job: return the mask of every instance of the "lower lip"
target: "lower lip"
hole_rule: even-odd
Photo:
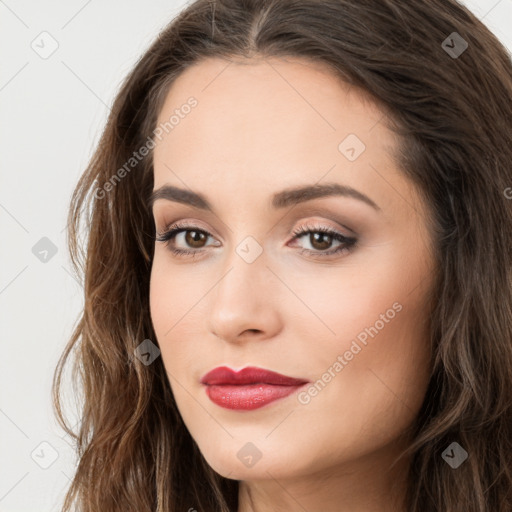
[[[288,396],[304,385],[294,386],[290,386],[263,384],[252,384],[248,385],[210,385],[206,386],[206,392],[211,401],[220,406],[228,409],[239,410],[253,410],[264,406],[274,401]]]

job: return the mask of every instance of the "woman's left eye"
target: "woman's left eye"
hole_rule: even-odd
[[[308,241],[312,249],[304,248],[299,252],[317,256],[324,257],[344,252],[350,252],[355,246],[357,239],[353,237],[348,237],[332,229],[324,227],[312,227],[306,226],[294,230],[293,235],[293,240],[301,239],[309,235]],[[195,256],[204,249],[203,243],[212,235],[206,231],[190,225],[174,224],[166,231],[156,236],[156,241],[164,242],[172,253],[178,256]],[[193,249],[184,249],[176,247],[176,239],[183,234],[182,241]],[[333,248],[331,247],[334,242],[338,242],[340,244]]]
[[[297,239],[303,238],[307,235],[310,235],[306,239],[315,250],[307,249],[302,249],[301,253],[305,252],[312,255],[323,257],[341,253],[347,253],[354,249],[357,239],[353,237],[348,237],[332,229],[324,227],[301,227],[293,232],[294,236],[294,240]],[[328,248],[325,246],[331,246],[334,241],[340,242],[338,246],[334,248]]]

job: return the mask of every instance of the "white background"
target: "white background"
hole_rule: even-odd
[[[122,79],[160,31],[186,3],[181,0],[124,1],[74,0],[32,1],[0,0],[0,170],[1,174],[0,215],[2,230],[0,287],[1,335],[0,376],[0,512],[57,512],[74,470],[74,454],[53,417],[51,405],[51,381],[57,360],[69,337],[83,303],[81,287],[71,274],[65,235],[67,209],[71,193],[99,138],[111,104]],[[512,0],[469,0],[464,2],[500,39],[512,52]],[[46,30],[58,43],[58,49],[47,59],[41,58],[30,46]],[[56,255],[45,264],[35,257],[31,248],[43,237],[48,237],[57,247]],[[53,452],[57,459],[45,470],[37,464],[50,464]]]

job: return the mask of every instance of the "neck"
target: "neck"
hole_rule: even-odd
[[[280,474],[276,471],[267,471],[268,479],[241,481],[239,487],[239,503],[238,512],[279,512],[321,510],[325,512],[405,512],[405,496],[407,485],[407,474],[411,460],[403,458],[390,468],[392,457],[399,452],[386,447],[378,453],[374,452],[360,459],[325,469],[314,474],[288,476]]]

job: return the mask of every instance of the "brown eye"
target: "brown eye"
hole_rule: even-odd
[[[348,237],[343,235],[332,229],[322,226],[317,227],[313,226],[305,226],[297,229],[293,232],[294,236],[294,240],[304,239],[310,246],[310,248],[303,248],[300,252],[309,255],[322,257],[331,256],[337,254],[347,254],[353,249],[357,241],[355,237]],[[333,246],[334,241],[338,245]]]
[[[185,230],[185,241],[188,246],[194,248],[202,248],[203,246],[202,244],[207,240],[207,236],[204,232],[192,230]]]
[[[329,249],[333,241],[333,236],[329,234],[321,232],[316,232],[314,233],[310,233],[310,242],[313,247],[318,250],[324,250]]]
[[[170,251],[177,255],[192,255],[199,254],[203,249],[208,247],[207,242],[209,238],[213,238],[211,234],[194,226],[178,223],[176,223],[167,231],[157,235],[154,240],[165,243],[169,248]],[[213,246],[218,246],[218,243],[214,243]]]

